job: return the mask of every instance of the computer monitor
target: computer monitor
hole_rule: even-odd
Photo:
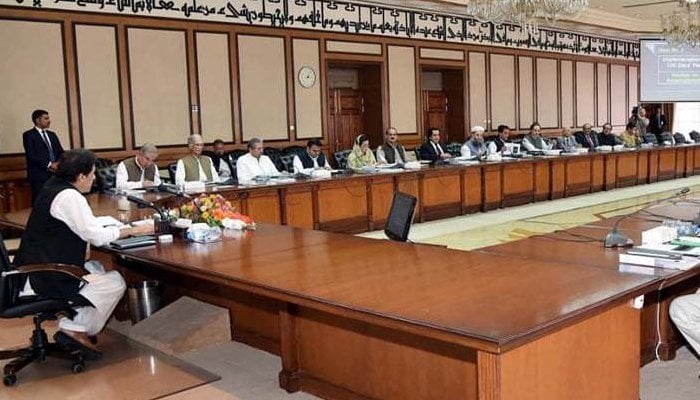
[[[405,241],[408,239],[408,235],[413,218],[417,199],[411,195],[396,191],[394,195],[391,208],[388,217],[386,227],[384,232],[390,239],[398,241]]]

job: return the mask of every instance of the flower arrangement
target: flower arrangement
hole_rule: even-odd
[[[225,227],[230,224],[223,222],[227,220],[241,221],[233,225],[241,226],[245,229],[254,229],[255,223],[251,218],[236,211],[235,207],[227,200],[222,196],[218,194],[202,194],[191,201],[180,206],[180,216],[184,218],[188,218],[195,222],[200,222],[205,223],[210,226]]]

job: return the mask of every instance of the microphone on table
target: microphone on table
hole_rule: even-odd
[[[630,247],[634,245],[634,242],[629,237],[618,230],[620,223],[633,214],[627,214],[618,219],[614,224],[610,232],[606,236],[604,242],[604,247],[608,248],[619,247]],[[667,200],[686,195],[690,192],[690,187],[685,187],[672,195],[661,199],[656,200],[641,209],[644,210],[651,206]]]
[[[182,191],[178,189],[176,185],[169,184],[165,183],[161,183],[157,188],[158,191],[161,192],[172,194],[178,197],[188,198],[188,199],[192,197],[188,195]]]
[[[150,208],[156,210],[163,221],[167,219],[162,209],[158,207],[152,202],[146,200],[132,195],[126,195],[126,199],[136,204],[141,208]]]

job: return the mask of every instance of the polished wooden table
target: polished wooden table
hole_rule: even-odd
[[[667,200],[664,204],[653,204],[649,207],[628,216],[606,219],[573,228],[535,236],[525,239],[482,248],[476,251],[488,254],[496,254],[516,258],[568,264],[573,266],[600,268],[613,271],[619,270],[619,254],[627,250],[618,248],[604,248],[603,243],[604,239],[614,225],[637,244],[641,244],[642,231],[658,226],[663,219],[692,220],[698,213],[700,206],[694,199]],[[661,282],[659,290],[646,296],[642,316],[641,347],[641,359],[643,364],[658,358],[662,360],[670,360],[674,358],[678,347],[685,342],[668,315],[671,301],[681,295],[692,293],[700,286],[700,268],[683,271],[659,268],[649,268],[641,267],[636,271],[659,277]]]
[[[290,392],[301,390],[326,398],[343,399],[638,399],[639,387],[640,310],[631,307],[631,298],[658,290],[661,277],[624,274],[613,269],[585,268],[576,265],[478,252],[463,252],[422,245],[373,240],[346,235],[260,223],[257,232],[228,232],[221,243],[195,244],[178,239],[173,243],[125,251],[107,249],[97,252],[106,264],[118,267],[128,279],[159,278],[167,289],[166,298],[188,295],[230,309],[233,338],[281,356],[280,385]],[[90,198],[96,214],[114,213],[114,200],[103,195]],[[0,219],[11,226],[22,227],[28,212],[5,214]]]
[[[689,278],[664,271],[650,275],[627,274],[617,271],[616,251],[603,249],[599,243],[578,243],[554,239],[560,232],[493,248],[469,253],[430,246],[385,241],[261,223],[256,231],[236,232],[226,231],[222,242],[207,244],[188,243],[178,238],[172,243],[124,251],[105,248],[92,254],[122,272],[129,282],[154,278],[163,281],[168,301],[186,295],[229,309],[234,339],[281,356],[280,386],[291,392],[302,390],[325,398],[394,399],[638,399],[640,348],[645,340],[645,311],[632,308],[631,299],[642,294],[652,299],[671,278],[683,283]],[[88,198],[96,214],[116,214],[116,196],[92,195]],[[575,228],[568,237],[601,239],[608,230],[602,223]],[[628,217],[618,225],[632,237],[654,222]],[[0,223],[22,229],[30,211],[1,214]],[[650,210],[679,213],[677,206]],[[131,209],[132,217],[149,211]],[[526,243],[514,251],[517,243]]]

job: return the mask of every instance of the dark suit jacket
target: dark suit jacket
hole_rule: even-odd
[[[49,161],[50,163],[49,151],[37,128],[33,128],[23,133],[23,142],[27,167],[27,174],[28,180],[38,182],[36,181],[44,182],[49,179],[52,174],[48,169]],[[56,134],[52,131],[46,130],[53,152],[54,160],[58,160],[64,151]]]
[[[222,161],[226,163],[233,176],[235,176],[235,169],[230,160],[230,154],[226,153],[223,157],[219,157],[217,154],[212,151],[204,151],[202,154],[209,156],[212,160],[215,170],[220,174],[220,166]]]
[[[440,160],[440,156],[436,152],[429,139],[428,141],[424,142],[419,149],[420,155],[421,160],[425,160],[436,161]],[[443,145],[440,145],[443,151],[443,152],[447,152],[446,151]]]
[[[649,131],[659,136],[662,132],[668,130],[667,120],[665,115],[661,114],[662,115],[653,114],[650,118]]]
[[[602,134],[600,136],[602,146],[603,145],[607,145],[611,146],[618,145],[623,143],[621,139],[612,133],[608,135]]]
[[[577,142],[581,144],[583,147],[588,148],[590,149],[591,147],[583,131],[580,131],[575,133],[575,137]],[[601,142],[600,137],[598,133],[592,130],[590,134],[592,140],[594,145],[593,148],[597,147],[597,146],[601,145]]]

